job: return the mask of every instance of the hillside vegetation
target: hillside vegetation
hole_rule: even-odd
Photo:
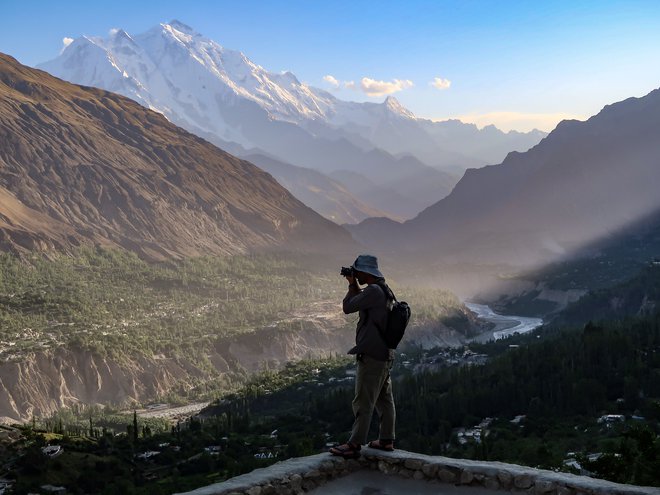
[[[290,360],[344,353],[351,347],[357,315],[342,315],[341,302],[346,286],[334,263],[292,254],[194,258],[152,264],[124,251],[82,248],[75,255],[33,256],[24,260],[9,254],[0,255],[0,384],[4,384],[0,416],[27,419],[33,414],[50,414],[60,407],[77,403],[143,403],[153,400],[176,402],[213,398],[241,383],[250,373],[269,368],[278,368]],[[410,335],[458,341],[477,329],[472,316],[453,294],[439,290],[430,291],[401,287],[393,283],[398,295],[412,303],[414,312]]]
[[[74,256],[57,255],[49,259],[38,255],[24,261],[10,254],[0,254],[0,357],[5,360],[20,359],[24,352],[64,346],[76,346],[116,358],[134,355],[153,355],[159,353],[195,355],[209,346],[212,341],[273,323],[296,309],[322,299],[340,300],[343,288],[339,280],[331,279],[328,273],[313,272],[286,258],[273,255],[195,258],[167,263],[152,264],[141,260],[135,255],[122,251],[83,249]]]
[[[492,356],[484,365],[470,366],[459,358],[466,351],[404,349],[393,370],[395,398],[397,406],[397,447],[435,455],[508,462],[576,473],[575,462],[597,477],[625,483],[660,486],[660,318],[655,316],[577,329],[552,330],[546,338],[538,339],[539,331],[492,344],[470,344],[471,350]],[[347,439],[352,421],[350,405],[353,395],[352,361],[346,358],[314,360],[290,364],[280,371],[265,371],[252,377],[242,388],[224,396],[199,416],[172,426],[171,431],[139,418],[124,417],[124,426],[116,416],[89,409],[72,410],[24,427],[22,440],[7,451],[20,459],[7,475],[18,480],[19,493],[27,493],[45,480],[92,493],[163,494],[193,489],[290,457],[314,454]],[[47,442],[64,446],[66,452],[56,459],[45,459],[39,448]],[[147,451],[159,452],[149,459],[135,457]],[[93,479],[84,475],[87,469],[101,470]],[[615,415],[612,422],[602,420],[605,414]],[[434,369],[423,363],[439,363]]]

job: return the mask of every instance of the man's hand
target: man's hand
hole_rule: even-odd
[[[352,286],[359,287],[356,280],[355,276],[345,276],[349,284],[349,286]]]

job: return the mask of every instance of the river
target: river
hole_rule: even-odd
[[[475,337],[470,340],[478,342],[486,342],[492,340],[498,340],[512,335],[517,333],[521,334],[529,332],[537,328],[543,324],[543,320],[539,318],[517,316],[505,315],[501,315],[494,312],[489,306],[480,304],[466,302],[465,305],[481,319],[488,322],[494,323],[495,327],[491,330]]]

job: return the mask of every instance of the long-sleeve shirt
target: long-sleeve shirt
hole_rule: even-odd
[[[375,284],[371,284],[361,290],[356,286],[350,287],[343,301],[343,311],[347,314],[359,312],[359,319],[356,330],[356,344],[347,354],[365,354],[375,359],[385,361],[391,358],[389,351],[378,329],[385,331],[388,313],[386,296],[382,288]]]

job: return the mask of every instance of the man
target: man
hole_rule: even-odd
[[[380,333],[386,328],[388,312],[390,302],[381,284],[385,286],[385,280],[378,268],[378,262],[375,256],[365,254],[357,257],[352,267],[354,275],[345,275],[349,284],[347,293],[343,301],[343,311],[347,314],[359,312],[359,319],[356,331],[356,345],[348,353],[356,355],[357,367],[355,387],[355,395],[352,406],[355,419],[350,437],[347,443],[330,449],[331,454],[347,458],[356,458],[360,456],[361,446],[366,443],[373,412],[375,407],[380,419],[379,439],[369,442],[369,447],[390,451],[394,450],[395,427],[395,410],[390,373],[394,357],[394,350],[388,348]],[[358,284],[367,285],[363,290]]]

